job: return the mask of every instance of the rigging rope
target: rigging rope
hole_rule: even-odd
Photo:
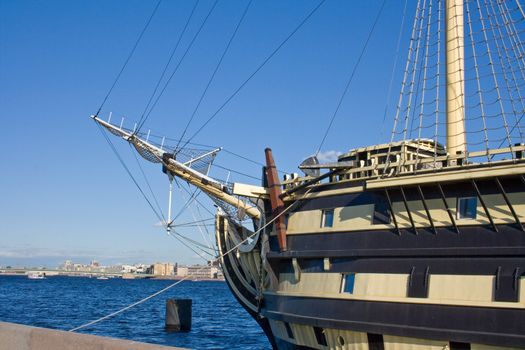
[[[365,41],[364,45],[358,58],[348,79],[345,87],[341,96],[339,100],[336,108],[331,118],[328,126],[326,130],[319,146],[315,154],[316,157],[319,153],[324,143],[326,138],[335,118],[338,113],[344,99],[348,91],[355,74],[365,52],[372,35],[381,15],[386,3],[386,0],[383,0],[380,8],[376,16],[372,26]]]
[[[441,27],[442,1],[438,1],[437,38],[437,56],[436,81],[436,86],[440,86],[441,70],[441,33],[442,29]],[[437,161],[438,137],[439,125],[438,126],[439,116],[439,97],[440,89],[436,87],[435,92],[435,104],[434,119],[435,123],[434,132],[434,165]]]
[[[394,141],[395,133],[397,129],[397,125],[399,121],[400,114],[402,111],[402,107],[403,99],[405,95],[405,90],[407,86],[407,81],[409,74],[410,66],[414,43],[416,40],[415,36],[419,14],[421,6],[421,0],[418,0],[416,8],[416,15],[415,15],[412,27],[411,37],[408,50],[408,56],[405,67],[403,75],[403,79],[401,84],[401,88],[394,118],[393,128],[389,145],[386,158],[386,168],[388,168],[391,162],[391,155],[392,145]]]
[[[226,100],[205,122],[202,126],[198,128],[196,132],[194,132],[190,138],[185,142],[181,148],[183,148],[201,132],[225,107],[242,89],[271,59],[295,34],[325,2],[327,0],[321,0],[318,5],[313,8],[308,14],[294,29],[272,52],[255,70]]]
[[[101,125],[97,123],[100,131],[122,166],[146,201],[160,222],[165,222],[165,218],[160,214],[158,213],[153,205],[140,186],[128,167],[120,155],[112,142],[103,129]]]
[[[185,33],[187,29],[197,7],[200,1],[201,0],[197,0],[194,5],[190,13],[180,34],[165,66],[149,99],[140,117],[138,125],[141,125],[143,119],[147,112],[147,111],[151,104],[166,73],[176,52]]]
[[[74,332],[80,330],[98,323],[102,321],[122,313],[151,299],[156,296],[163,293],[190,278],[190,276],[188,275],[180,280],[140,300],[107,315],[100,318],[76,327],[69,330],[69,332]],[[228,250],[222,254],[216,257],[212,262],[213,263],[217,262],[223,258],[230,254],[234,251],[239,247],[250,240],[265,229],[281,216],[285,214],[295,206],[302,201],[297,201],[285,208],[273,218],[264,225]],[[202,270],[208,266],[204,266],[200,269],[196,271],[198,272]],[[310,189],[304,193],[306,194],[310,192]]]
[[[388,89],[383,118],[383,120],[380,133],[379,138],[382,139],[383,131],[386,119],[388,112],[389,103],[391,99],[391,96],[394,79],[398,61],[401,42],[401,38],[403,33],[404,24],[406,16],[408,0],[405,1],[402,18],[399,30],[396,48],[394,63],[392,69],[391,76]]]
[[[477,0],[477,5],[479,13],[484,39],[485,37],[487,51],[494,84],[496,89],[497,96],[498,98],[500,111],[501,111],[507,138],[509,146],[511,150],[512,157],[514,158],[514,152],[512,152],[512,143],[510,140],[510,136],[508,130],[508,125],[506,120],[504,108],[501,99],[501,95],[500,90],[496,76],[496,73],[494,67],[494,63],[491,52],[489,44],[487,38],[487,33],[483,14],[481,8],[480,2],[481,1]]]
[[[518,120],[517,112],[514,99],[513,91],[509,83],[511,80],[508,76],[508,74],[512,74],[512,79],[517,87],[515,75],[511,69],[509,72],[503,60],[503,52],[505,55],[505,57],[510,68],[512,66],[508,53],[505,42],[505,40],[501,40],[502,50],[500,44],[500,40],[495,40],[494,42],[496,47],[501,68],[503,75],[503,79],[505,84],[512,108],[512,112],[514,116],[516,121]],[[494,37],[499,34],[499,38],[503,38],[499,21],[495,15],[495,10],[494,6],[491,1],[491,6],[492,12],[488,14],[488,19],[491,26],[491,30]],[[523,136],[521,132],[521,128],[517,128],[519,132],[521,141],[523,141]],[[510,141],[511,136],[507,126],[507,130],[509,139]],[[485,4],[488,13],[489,7],[485,0]],[[519,88],[517,91],[518,95],[520,95]],[[496,33],[495,29],[497,29],[497,33]],[[523,109],[523,102],[522,107]],[[521,95],[520,98],[521,101]]]
[[[421,143],[421,135],[423,123],[424,110],[425,106],[425,98],[427,79],[427,68],[429,57],[429,47],[431,27],[432,13],[433,6],[432,5],[432,0],[430,0],[428,10],[428,16],[426,32],[425,50],[424,57],[424,69],[422,70],[423,74],[422,81],[423,79],[423,85],[421,93],[420,107],[419,116],[419,123],[417,143],[416,158],[416,162],[419,158],[419,154]],[[417,165],[418,164],[414,165],[414,170],[417,170]],[[421,69],[420,71],[420,78],[421,76]],[[417,85],[419,86],[420,81]],[[414,108],[414,113],[416,111]],[[413,116],[413,120],[415,119]]]
[[[218,2],[218,0],[215,1],[212,6],[208,12],[205,18],[195,34],[189,44],[173,71],[165,83],[162,89],[157,97],[151,106],[148,112],[140,121],[138,126],[137,131],[141,129],[149,117],[167,88],[176,73],[199,35],[210,17]]]
[[[223,51],[221,56],[211,76],[208,81],[206,86],[199,99],[197,104],[194,109],[189,119],[175,148],[175,151],[177,151],[177,147],[179,146],[180,142],[184,137],[199,108],[204,98],[220,67],[222,62],[228,51],[250,7],[253,1],[254,0],[250,0],[246,6],[226,46]]]
[[[149,26],[158,9],[160,5],[162,0],[158,0],[158,1],[153,11],[137,39],[132,49],[124,63],[121,69],[117,75],[114,81],[103,100],[100,106],[95,115],[98,116],[102,109],[105,103],[113,90],[121,76],[127,65],[133,55],[141,40],[145,32]]]
[[[135,152],[130,152],[132,153],[141,172],[149,190],[152,197],[156,205],[158,210],[161,214],[164,219],[166,217],[165,216],[155,195],[153,191],[149,181],[138,158]],[[132,146],[130,143],[129,145],[130,149]],[[165,223],[168,224],[170,223]]]
[[[470,39],[474,63],[475,73],[477,84],[477,88],[479,103],[482,119],[485,141],[485,146],[487,154],[487,159],[490,163],[491,158],[488,156],[489,152],[489,140],[486,123],[485,116],[485,110],[482,91],[478,64],[477,60],[476,49],[474,43],[472,24],[469,5],[469,3],[467,0],[466,4],[467,22],[469,30]]]

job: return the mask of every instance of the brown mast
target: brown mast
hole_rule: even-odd
[[[284,216],[282,215],[278,216],[281,213],[284,208],[284,203],[280,197],[282,189],[278,176],[271,149],[266,147],[265,151],[266,161],[266,174],[268,185],[272,212],[274,217],[279,216],[275,219],[274,224],[277,233],[280,250],[285,251],[287,250],[286,233],[286,227],[284,221]]]

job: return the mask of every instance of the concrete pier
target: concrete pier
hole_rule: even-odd
[[[127,340],[84,334],[41,328],[9,323],[0,322],[0,350],[106,350],[175,350],[180,348],[144,343]]]

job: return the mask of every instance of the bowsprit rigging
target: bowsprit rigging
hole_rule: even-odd
[[[162,163],[164,172],[170,177],[170,183],[174,176],[180,178],[193,185],[214,198],[220,203],[224,203],[224,209],[230,211],[232,207],[240,210],[253,219],[260,219],[260,212],[252,205],[244,201],[232,194],[232,188],[208,176],[209,169],[217,153],[220,149],[206,151],[191,149],[177,149],[176,153],[171,149],[162,143],[157,146],[150,141],[141,139],[134,130],[128,130],[101,120],[99,117],[91,116],[94,120],[113,134],[120,137],[129,142],[144,159],[154,163]]]

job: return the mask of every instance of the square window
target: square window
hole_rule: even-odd
[[[327,209],[322,211],[322,216],[321,227],[333,227],[334,213],[334,209]]]
[[[288,322],[283,322],[288,336],[290,339],[294,339],[293,331],[292,330]]]
[[[458,198],[457,209],[457,219],[476,219],[477,207],[477,197],[464,197],[462,198]]]
[[[319,327],[313,327],[314,333],[318,344],[323,346],[327,346],[327,343],[326,336],[323,329]]]
[[[341,291],[342,293],[346,293],[353,294],[354,287],[355,281],[355,273],[350,273],[346,274],[343,274],[342,284]]]
[[[372,224],[390,224],[391,222],[391,213],[389,205],[385,200],[380,200],[374,204],[374,212],[373,217]]]

